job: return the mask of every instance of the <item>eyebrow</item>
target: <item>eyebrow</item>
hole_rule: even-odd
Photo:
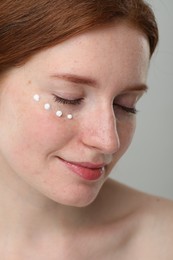
[[[65,80],[66,81],[71,82],[76,84],[87,85],[91,86],[96,87],[97,83],[96,80],[92,79],[92,78],[76,75],[67,73],[63,74],[56,74],[58,73],[51,75],[51,77]]]
[[[124,90],[127,91],[140,91],[147,92],[148,90],[148,86],[145,84],[140,84],[135,86],[129,87],[126,89]]]
[[[86,85],[94,87],[97,87],[98,84],[96,80],[92,78],[83,76],[75,75],[76,74],[66,73],[61,74],[55,73],[57,74],[52,74],[51,77],[57,79],[55,78],[60,79],[73,83],[77,84]],[[147,92],[148,88],[149,87],[145,84],[138,84],[140,85],[130,86],[124,89],[124,92],[129,91],[140,91]]]

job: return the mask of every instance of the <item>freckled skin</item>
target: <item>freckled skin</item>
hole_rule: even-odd
[[[127,260],[131,259],[136,260],[173,260],[172,246],[173,235],[173,206],[170,202],[147,195],[120,184],[108,178],[110,171],[129,147],[135,130],[136,118],[132,113],[128,113],[121,109],[118,105],[133,107],[136,99],[142,95],[141,90],[132,93],[128,88],[145,84],[149,62],[149,46],[145,35],[133,27],[121,22],[79,35],[61,44],[40,52],[24,65],[20,67],[12,68],[1,81],[0,86],[0,216],[0,254],[2,259],[22,259],[45,260],[49,259],[76,260],[108,260]],[[70,171],[57,157],[70,161],[81,162],[106,163],[105,171],[101,178],[93,182],[84,180]],[[95,87],[84,84],[77,85],[57,79],[52,79],[50,75],[58,73],[69,73],[81,76],[90,77],[97,83]],[[83,102],[79,105],[69,105],[55,102],[54,94],[70,100],[83,98]],[[64,116],[58,118],[55,114],[57,110],[62,110],[64,115],[73,114],[73,119],[69,120]],[[40,94],[40,101],[36,102],[32,99],[35,94]],[[51,110],[47,111],[43,108],[45,103],[51,104]]]
[[[0,133],[4,137],[0,145],[1,153],[4,157],[4,164],[10,168],[9,172],[14,172],[35,189],[52,199],[63,204],[76,205],[86,205],[94,200],[107,177],[109,171],[127,149],[131,141],[135,127],[135,117],[117,123],[112,107],[112,98],[120,94],[126,86],[145,83],[149,59],[149,49],[147,40],[143,34],[123,24],[119,26],[112,26],[89,32],[71,39],[59,45],[39,53],[23,66],[10,71],[2,85],[1,104],[0,120],[2,125]],[[74,72],[80,75],[90,75],[98,81],[98,87],[94,89],[87,86],[83,87],[86,96],[84,105],[79,109],[63,105],[58,105],[54,103],[52,96],[53,83],[46,83],[51,72]],[[98,181],[88,184],[73,175],[59,162],[55,156],[59,156],[67,160],[76,161],[103,162],[109,164],[104,175]],[[53,107],[53,112],[60,108],[67,114],[74,113],[74,117],[71,121],[64,118],[58,119],[52,111],[50,113],[42,108],[43,102],[50,103]],[[36,93],[43,97],[39,104],[35,104],[32,97]],[[57,82],[54,87],[58,89],[59,83]]]

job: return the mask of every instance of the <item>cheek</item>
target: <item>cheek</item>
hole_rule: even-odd
[[[72,125],[73,122],[69,120],[69,122],[61,118],[57,118],[51,111],[47,111],[41,110],[29,105],[25,106],[21,104],[18,106],[14,106],[15,110],[8,109],[12,112],[7,112],[5,117],[3,121],[4,145],[4,153],[6,150],[6,155],[13,163],[22,162],[25,166],[36,163],[36,161],[44,160],[49,154],[57,152],[60,149],[71,139],[74,132]]]
[[[134,115],[129,121],[121,123],[118,125],[118,129],[120,141],[120,157],[124,154],[129,147],[131,143],[135,132],[136,126],[136,118]]]
[[[136,117],[134,116],[128,123],[124,122],[125,123],[120,124],[118,128],[119,128],[118,132],[121,134],[119,134],[120,140],[121,148],[123,151],[123,153],[127,150],[130,145],[134,135],[136,127]]]
[[[30,113],[27,117],[23,118],[22,123],[20,129],[18,129],[20,134],[20,145],[25,149],[31,149],[35,151],[37,150],[41,153],[47,150],[47,152],[51,152],[52,150],[56,150],[60,149],[71,139],[73,132],[71,128],[70,126],[69,128],[69,122],[57,117],[46,111],[44,111],[41,113],[33,112],[32,114]]]
[[[107,170],[108,172],[109,173],[116,164],[119,159],[123,156],[129,147],[131,143],[135,132],[136,124],[136,119],[135,117],[127,123],[128,122],[119,123],[117,126],[117,130],[119,135],[120,143],[120,148],[118,152],[113,156],[113,159],[110,165],[109,165]]]

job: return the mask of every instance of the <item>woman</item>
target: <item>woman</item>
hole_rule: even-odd
[[[0,160],[1,170],[0,175],[1,209],[0,213],[1,259],[5,260],[24,259],[41,260],[68,259],[109,259],[148,259],[173,259],[172,241],[173,237],[173,204],[169,201],[139,192],[109,179],[109,173],[130,145],[135,128],[137,102],[147,90],[146,81],[149,63],[158,41],[158,32],[154,16],[150,8],[141,0],[107,0],[80,0],[62,1],[4,0],[0,5],[1,14],[0,25],[0,125]]]

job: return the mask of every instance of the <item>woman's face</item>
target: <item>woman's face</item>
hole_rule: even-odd
[[[0,106],[0,154],[1,170],[7,178],[11,176],[17,180],[19,191],[21,186],[32,189],[61,204],[76,206],[86,206],[94,200],[112,168],[127,149],[130,144],[135,128],[135,107],[137,101],[145,91],[145,84],[149,61],[149,48],[147,40],[141,32],[123,23],[105,27],[88,32],[72,38],[56,46],[40,52],[24,65],[10,70],[1,83]],[[32,97],[37,93],[40,97],[40,101],[35,101]],[[50,111],[43,108],[46,103],[50,104]],[[59,118],[56,114],[57,111],[62,111],[63,115]],[[70,114],[74,117],[70,120],[66,116]]]

